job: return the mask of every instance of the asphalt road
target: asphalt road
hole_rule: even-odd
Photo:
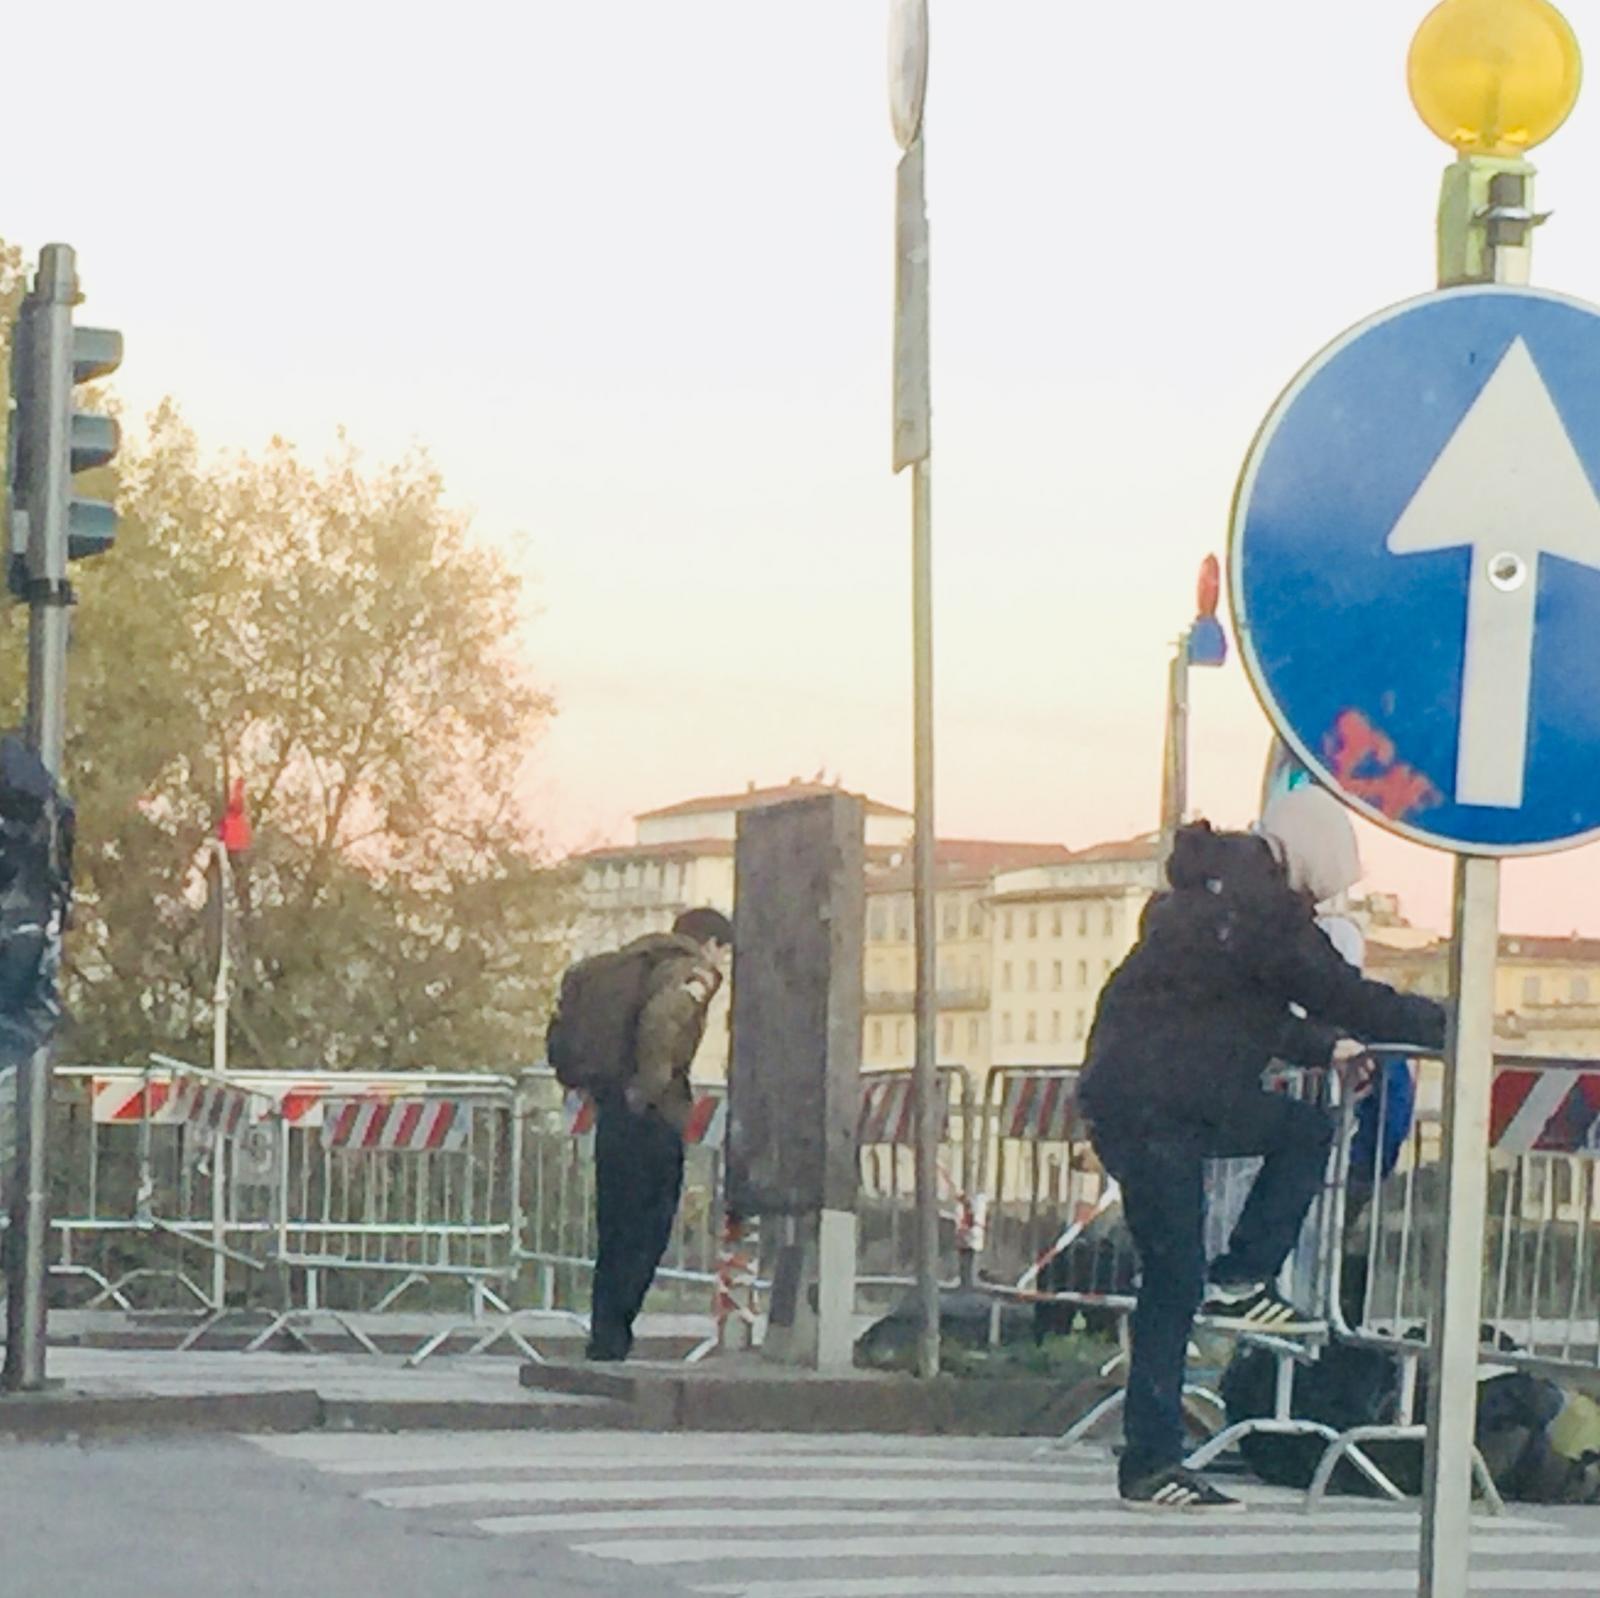
[[[538,1598],[1064,1598],[1126,1594],[1329,1595],[1352,1598],[1415,1592],[1416,1508],[1342,1499],[1308,1519],[1293,1494],[1243,1484],[1251,1511],[1224,1519],[1127,1516],[1111,1494],[1108,1461],[1092,1452],[1039,1460],[1028,1441],[766,1434],[490,1433],[324,1434],[1,1446],[0,1597],[233,1598],[256,1594],[333,1598],[460,1598],[484,1591]],[[1473,1593],[1592,1598],[1600,1555],[1600,1511],[1523,1508],[1503,1522],[1478,1522]]]

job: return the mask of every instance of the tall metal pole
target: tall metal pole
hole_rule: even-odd
[[[64,754],[69,591],[67,576],[73,357],[72,309],[77,297],[74,251],[66,245],[47,245],[42,252],[34,285],[22,311],[35,426],[30,428],[22,470],[27,484],[28,544],[26,558],[30,610],[27,739],[53,777],[60,777]],[[19,1067],[17,1082],[18,1149],[6,1257],[8,1287],[6,1356],[2,1383],[9,1390],[38,1390],[46,1385],[48,1242],[48,1183],[47,1150],[52,1071],[51,1049],[39,1048]],[[59,937],[59,926],[48,929],[48,936]]]
[[[1188,808],[1189,674],[1189,637],[1186,631],[1178,640],[1169,667],[1169,675],[1161,799],[1160,842],[1162,861],[1170,856],[1178,829]]]
[[[1434,1266],[1420,1583],[1421,1598],[1460,1598],[1469,1586],[1472,1478],[1486,1219],[1501,869],[1497,858],[1462,855],[1455,865],[1451,966],[1452,1022],[1445,1066],[1443,1106],[1442,1240]],[[1464,156],[1446,174],[1440,217],[1440,286],[1470,281],[1527,284],[1531,265],[1531,166]],[[1479,205],[1486,169],[1489,205]]]
[[[934,797],[934,737],[931,503],[931,385],[929,319],[929,233],[926,209],[923,113],[928,67],[927,0],[891,0],[889,42],[891,121],[903,154],[897,173],[893,470],[912,467],[912,579],[914,756],[913,913],[916,975],[914,1009],[915,1180],[918,1296],[921,1312],[918,1369],[923,1376],[937,1376],[940,1365],[937,1157],[941,1115],[936,1055],[937,975]]]
[[[231,863],[226,845],[219,837],[211,840],[212,861],[216,875],[219,951],[213,991],[213,1034],[212,1069],[218,1077],[226,1077],[228,1069],[228,1032],[231,991],[231,960],[228,892]],[[211,1150],[212,1242],[212,1308],[219,1312],[225,1308],[227,1258],[224,1252],[226,1225],[226,1140],[217,1132]]]

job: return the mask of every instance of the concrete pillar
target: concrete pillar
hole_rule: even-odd
[[[766,1261],[774,1274],[764,1351],[770,1358],[826,1369],[848,1368],[852,1355],[864,932],[864,806],[853,795],[830,794],[747,812],[738,820],[728,1174],[729,1200],[736,1214],[759,1217]]]

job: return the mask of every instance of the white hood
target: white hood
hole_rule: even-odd
[[[1350,889],[1363,875],[1355,833],[1348,814],[1342,804],[1324,789],[1307,785],[1279,795],[1271,801],[1257,830],[1266,837],[1285,869],[1291,889],[1308,894],[1315,904],[1324,904]]]

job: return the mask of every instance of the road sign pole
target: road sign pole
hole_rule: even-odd
[[[1445,1065],[1442,1135],[1441,1248],[1434,1265],[1420,1582],[1420,1598],[1457,1598],[1468,1590],[1471,1545],[1472,1481],[1486,1221],[1501,869],[1498,858],[1460,854],[1455,863],[1451,967],[1452,1021]],[[1439,274],[1442,287],[1479,280],[1525,286],[1531,271],[1531,165],[1463,155],[1445,174],[1439,216]],[[1473,560],[1487,558],[1474,548]]]
[[[1468,1590],[1472,1476],[1488,1178],[1490,1091],[1493,1071],[1495,974],[1497,962],[1500,861],[1482,856],[1460,856],[1456,862],[1451,973],[1454,1002],[1443,1098],[1442,1246],[1434,1266],[1420,1594],[1425,1598],[1457,1598]]]

